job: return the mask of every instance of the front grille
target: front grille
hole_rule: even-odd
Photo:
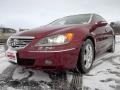
[[[24,58],[20,58],[18,53],[16,54],[17,56],[17,64],[20,65],[26,66],[30,66],[34,65],[35,61],[34,59]]]
[[[20,49],[26,47],[31,41],[32,43],[33,37],[13,37],[11,38],[10,38],[9,42],[9,46],[13,48],[14,49]]]

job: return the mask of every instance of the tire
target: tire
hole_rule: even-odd
[[[95,51],[93,43],[90,39],[87,39],[83,44],[80,51],[79,56],[76,67],[75,71],[80,73],[85,74],[89,72],[92,66],[94,59],[95,55]]]
[[[109,50],[107,51],[110,53],[114,53],[115,49],[115,36],[112,43],[112,44]]]

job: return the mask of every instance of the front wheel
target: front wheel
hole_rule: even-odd
[[[84,74],[88,72],[90,71],[88,70],[90,70],[93,63],[94,57],[95,53],[94,55],[95,52],[93,42],[89,39],[87,39],[82,46],[80,52],[79,57],[76,68],[77,71]]]

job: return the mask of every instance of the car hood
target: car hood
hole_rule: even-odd
[[[23,31],[16,34],[15,36],[30,36],[35,37],[35,38],[44,36],[57,31],[65,29],[74,27],[79,26],[84,26],[82,25],[63,25],[59,26],[43,26],[38,28],[32,29],[28,31]]]

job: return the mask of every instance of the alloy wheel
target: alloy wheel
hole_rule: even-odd
[[[84,66],[87,70],[88,69],[91,67],[93,59],[93,49],[91,45],[92,44],[87,44],[84,50],[84,54],[83,58]]]

